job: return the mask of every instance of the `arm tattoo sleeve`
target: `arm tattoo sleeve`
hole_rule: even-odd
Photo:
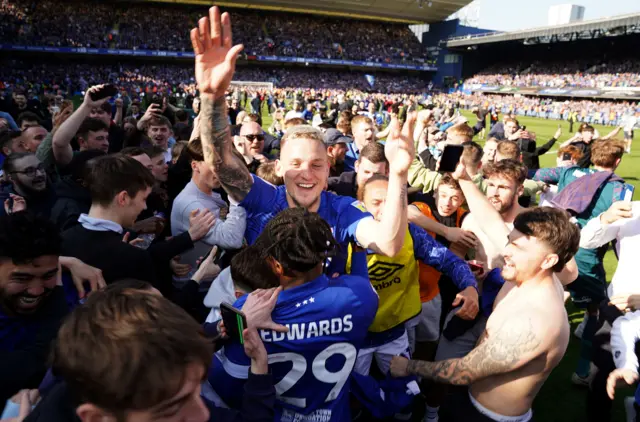
[[[221,97],[215,100],[208,98],[201,98],[200,132],[205,162],[213,166],[222,186],[234,200],[241,201],[250,191],[253,181],[250,173],[245,164],[233,152],[233,144],[228,125],[225,98]]]
[[[469,385],[478,380],[494,375],[505,373],[516,369],[525,359],[534,357],[538,348],[541,344],[541,340],[534,331],[530,318],[526,318],[519,324],[507,323],[494,335],[489,337],[483,332],[478,346],[465,357],[458,359],[453,359],[437,362],[416,361],[411,360],[408,365],[408,372],[417,375],[428,378],[441,383],[456,385]]]

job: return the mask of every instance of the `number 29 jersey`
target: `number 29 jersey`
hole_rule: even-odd
[[[269,368],[274,378],[277,399],[275,420],[282,422],[329,422],[350,420],[349,399],[349,380],[360,348],[377,311],[378,298],[368,279],[357,276],[341,276],[332,280],[323,275],[314,280],[297,287],[281,292],[272,315],[274,321],[288,327],[288,333],[279,333],[269,330],[259,330],[268,355]],[[218,395],[230,406],[238,408],[241,402],[244,383],[247,379],[250,363],[241,344],[235,342],[227,345],[216,354],[209,375],[209,381]],[[239,310],[244,303],[246,296],[237,301],[235,305]]]

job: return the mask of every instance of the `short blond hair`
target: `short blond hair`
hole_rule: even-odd
[[[301,138],[316,140],[326,148],[326,146],[324,143],[324,137],[321,131],[318,129],[306,124],[294,126],[287,130],[281,141],[281,148],[283,149],[286,143],[290,140]]]

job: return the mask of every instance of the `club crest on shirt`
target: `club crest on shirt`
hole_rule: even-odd
[[[357,201],[355,201],[350,204],[361,211],[366,212],[368,212],[367,211],[363,203],[359,201],[355,200]]]

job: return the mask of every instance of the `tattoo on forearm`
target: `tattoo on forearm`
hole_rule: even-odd
[[[200,127],[200,133],[205,161],[214,167],[221,184],[228,193],[236,200],[241,200],[249,193],[253,181],[245,163],[238,159],[233,152],[233,143],[228,124],[226,103],[224,96],[214,100],[204,97],[201,102]]]
[[[401,186],[400,196],[400,200],[402,205],[402,209],[405,210],[408,206],[408,192],[406,183]]]
[[[457,385],[469,385],[478,380],[494,375],[505,373],[513,370],[525,355],[535,352],[541,343],[541,339],[535,333],[530,319],[528,318],[518,323],[506,323],[492,337],[488,337],[485,332],[480,338],[478,346],[465,357],[458,359],[453,359],[437,362],[431,362],[410,360],[408,364],[408,373],[418,375],[441,383]]]

